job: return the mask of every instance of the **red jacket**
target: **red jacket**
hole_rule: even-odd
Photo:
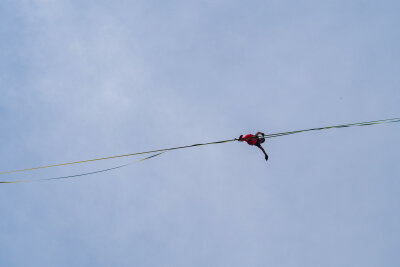
[[[258,139],[255,135],[249,134],[245,135],[240,141],[245,141],[250,145],[255,145],[257,143]]]

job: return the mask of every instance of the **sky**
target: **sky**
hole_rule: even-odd
[[[281,1],[227,1],[223,0],[185,1],[151,1],[2,0],[0,6],[0,170],[4,171],[134,152],[236,138],[240,135],[260,131],[271,133],[390,118],[400,117],[400,22],[398,1]],[[72,179],[24,184],[4,184],[0,186],[0,266],[342,266],[400,266],[398,251],[400,244],[400,164],[400,123],[304,133],[266,140],[264,146],[270,156],[267,163],[258,149],[238,142],[168,152],[156,158],[106,173]],[[1,180],[33,179],[69,175],[112,167],[139,159],[133,157],[0,176]]]

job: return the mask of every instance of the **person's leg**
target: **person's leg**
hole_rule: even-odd
[[[262,149],[260,150],[264,153],[266,161],[268,161],[268,156],[264,149],[260,144],[256,144],[256,146],[260,149]]]

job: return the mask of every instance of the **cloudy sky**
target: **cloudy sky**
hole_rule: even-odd
[[[236,138],[241,134],[259,131],[270,133],[355,122],[400,117],[400,22],[398,1],[315,1],[237,1],[214,0],[192,1],[153,1],[1,0],[0,7],[0,171],[190,144]],[[265,147],[270,157],[268,164],[256,148],[237,142],[170,152],[156,158],[111,172],[68,180],[0,185],[0,266],[361,266],[398,266],[400,241],[400,144],[399,139],[400,125],[391,124],[307,133],[266,140]],[[137,158],[121,159],[0,176],[2,180],[45,178],[99,170],[130,162]]]

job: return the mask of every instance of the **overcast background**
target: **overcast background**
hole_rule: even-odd
[[[125,1],[1,0],[0,8],[0,171],[226,139],[257,131],[271,133],[371,120],[400,117],[400,30],[400,1],[234,1],[215,0],[193,1]],[[110,172],[67,180],[20,184],[0,185],[0,266],[375,266],[400,266],[400,178],[400,124],[390,124],[306,133],[270,139],[264,145],[271,159],[266,163],[260,151],[243,143],[229,143],[170,152],[148,161]],[[44,178],[98,170],[129,162],[136,158],[121,159],[0,176],[1,180]]]

